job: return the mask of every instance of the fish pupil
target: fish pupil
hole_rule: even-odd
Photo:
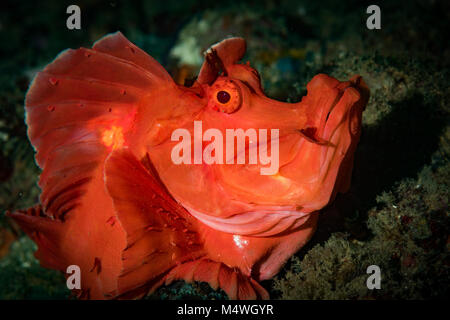
[[[225,91],[219,91],[217,94],[217,99],[220,103],[224,103],[223,104],[228,102],[229,101],[231,97],[229,93]]]

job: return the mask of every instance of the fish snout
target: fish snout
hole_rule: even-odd
[[[335,146],[342,138],[337,137],[340,135],[350,134],[352,138],[358,138],[360,133],[362,113],[367,103],[369,96],[369,90],[361,76],[357,75],[348,81],[342,82],[323,74],[315,76],[308,86],[308,95],[304,101],[308,109],[309,119],[305,127],[299,130],[300,132],[308,141],[324,145]]]

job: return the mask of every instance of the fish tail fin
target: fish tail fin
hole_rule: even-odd
[[[165,284],[167,285],[176,280],[184,280],[188,282],[198,281],[202,282],[206,282],[215,290],[221,288],[228,296],[232,300],[246,300],[269,299],[269,294],[259,283],[250,277],[244,275],[237,269],[229,267],[222,263],[206,259],[197,259],[197,260],[184,263],[176,267],[169,272],[165,279]]]

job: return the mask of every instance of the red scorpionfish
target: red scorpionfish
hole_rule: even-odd
[[[36,161],[42,170],[38,184],[42,190],[39,205],[9,214],[38,245],[36,256],[42,266],[66,272],[68,266],[77,265],[81,271],[81,288],[73,290],[80,299],[140,298],[175,280],[208,282],[211,287],[223,289],[231,299],[268,299],[268,293],[257,281],[273,278],[287,260],[310,239],[316,228],[319,211],[339,193],[349,189],[355,149],[360,135],[362,114],[369,97],[369,90],[360,76],[341,82],[324,74],[318,74],[307,84],[307,94],[299,103],[283,103],[270,99],[263,93],[258,72],[247,64],[238,64],[247,47],[243,38],[229,38],[211,47],[205,54],[205,60],[197,79],[191,87],[177,85],[160,64],[117,32],[101,39],[90,49],[65,50],[34,78],[26,97],[26,120],[29,138],[36,151]],[[267,142],[278,138],[278,167],[269,174],[260,174],[268,163],[207,163],[200,161],[194,151],[212,149],[205,138],[196,138],[192,150],[182,149],[182,161],[174,162],[171,157],[179,142],[171,136],[176,129],[183,129],[183,134],[198,135],[198,122],[202,131],[214,128],[225,135],[228,129],[261,129]],[[244,151],[245,156],[256,150],[250,135]],[[265,153],[276,152],[271,143]]]

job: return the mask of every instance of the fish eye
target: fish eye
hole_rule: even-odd
[[[209,106],[214,110],[221,112],[228,113],[232,113],[236,111],[240,108],[242,101],[241,92],[239,86],[232,80],[228,78],[224,77],[219,77],[212,85],[209,90],[210,90],[210,97]]]
[[[227,103],[230,99],[231,98],[230,94],[226,91],[219,91],[217,94],[217,99],[220,103],[224,104]]]

